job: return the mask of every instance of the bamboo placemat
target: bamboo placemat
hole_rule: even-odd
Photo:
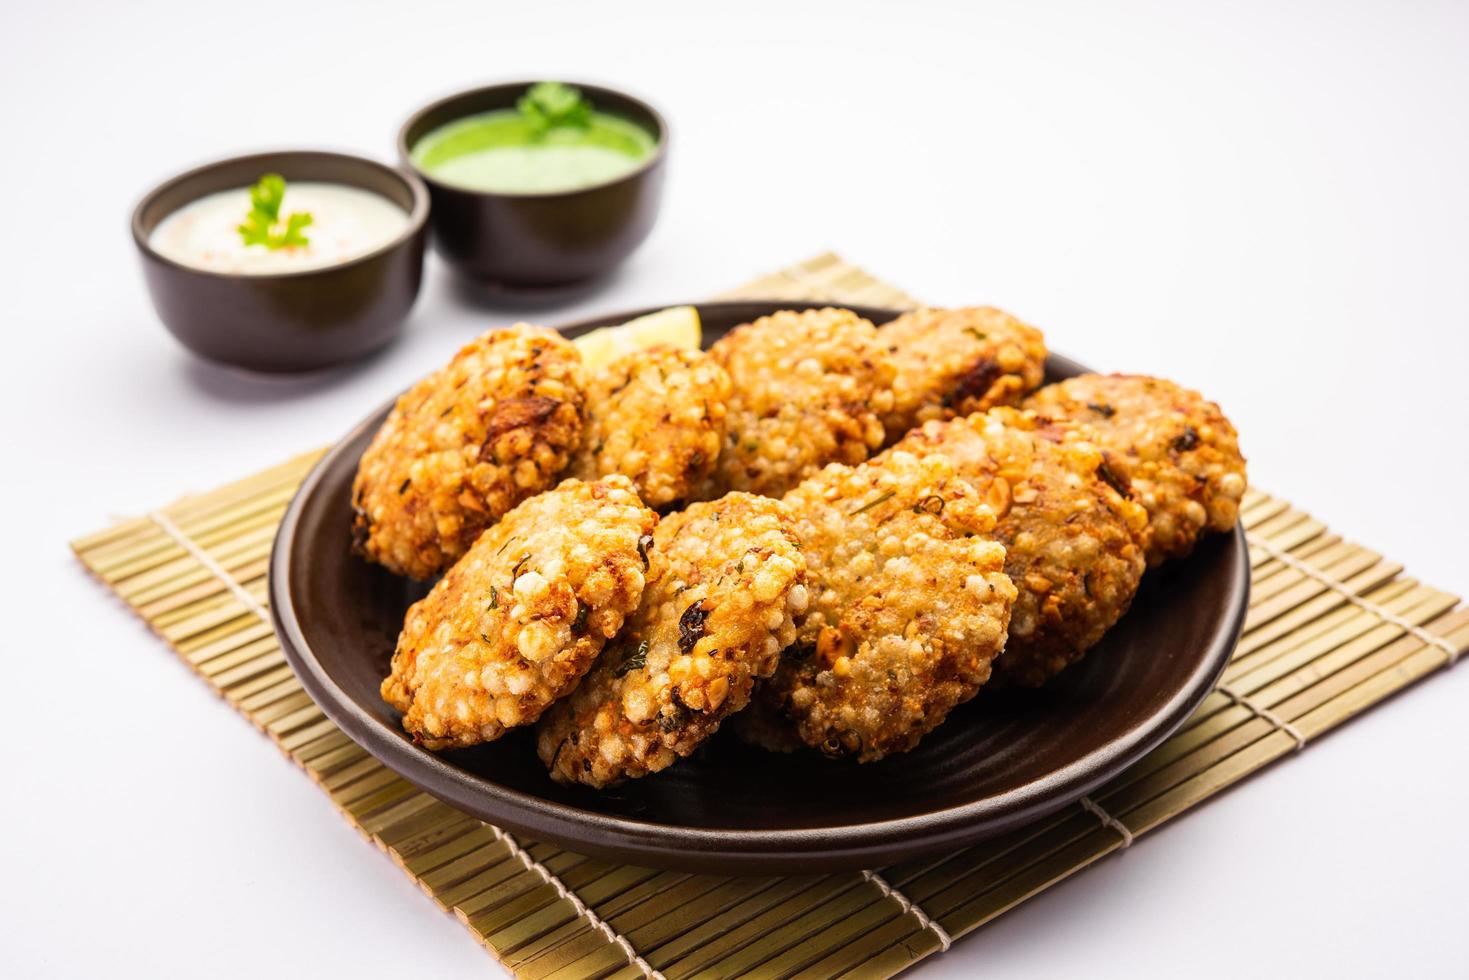
[[[273,534],[295,489],[320,454],[317,450],[237,482],[71,543],[84,565],[139,614],[188,664],[321,786],[344,815],[520,977],[554,980],[589,977],[889,977],[1266,765],[1294,753],[1372,705],[1453,662],[1469,645],[1469,612],[1455,597],[1404,576],[1401,565],[1332,534],[1324,524],[1283,500],[1252,489],[1241,512],[1250,545],[1252,593],[1244,634],[1221,684],[1179,733],[1118,779],[1074,807],[1011,834],[955,853],[866,872],[802,877],[728,878],[619,866],[506,834],[425,795],[368,756],[315,707],[286,664],[265,614],[267,562]],[[828,253],[727,294],[910,306],[910,298]]]

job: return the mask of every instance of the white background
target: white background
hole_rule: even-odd
[[[1177,4],[555,3],[114,3],[7,3],[0,14],[0,267],[4,267],[3,480],[6,724],[0,815],[0,959],[8,976],[489,976],[498,969],[461,929],[343,824],[324,798],[74,564],[66,540],[326,442],[473,335],[516,314],[464,306],[435,260],[403,341],[351,370],[294,382],[250,380],[194,362],[161,329],[147,301],[125,222],[136,198],[158,179],[198,162],[257,147],[327,146],[390,158],[398,124],[423,101],[482,80],[568,76],[625,85],[663,107],[675,129],[664,214],[653,236],[608,288],[546,319],[700,297],[831,247],[933,303],[996,302],[1045,328],[1053,347],[1099,367],[1161,373],[1205,390],[1238,422],[1255,483],[1304,504],[1343,534],[1387,552],[1430,583],[1464,592],[1469,255],[1469,8],[1461,3]],[[915,972],[920,977],[1463,975],[1469,968],[1465,672],[1432,681],[1000,921]]]

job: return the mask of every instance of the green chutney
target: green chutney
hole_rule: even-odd
[[[464,117],[428,132],[411,148],[412,163],[438,181],[466,189],[499,193],[546,193],[572,190],[608,182],[636,170],[656,150],[656,139],[644,129],[620,117],[593,111],[586,126],[560,126],[537,130],[517,110],[500,110]]]

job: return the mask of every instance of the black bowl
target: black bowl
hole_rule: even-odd
[[[399,132],[398,149],[405,168],[413,169],[428,187],[433,201],[431,228],[435,248],[457,272],[477,283],[515,290],[555,290],[597,279],[626,258],[648,235],[657,217],[666,167],[668,128],[660,114],[646,103],[622,92],[590,84],[574,83],[597,109],[626,119],[649,131],[657,139],[654,151],[635,171],[605,183],[565,191],[517,194],[472,190],[439,181],[413,165],[410,151],[425,134],[445,124],[474,114],[512,108],[533,82],[508,82],[461,92],[428,105],[411,116]]]
[[[133,213],[132,230],[154,306],[167,328],[187,349],[208,360],[262,372],[299,372],[323,368],[368,354],[395,338],[420,291],[429,196],[415,176],[361,157],[325,151],[280,151],[240,156],[203,166],[169,179],[144,196]],[[266,275],[244,275],[191,268],[163,256],[153,249],[148,239],[160,222],[179,208],[207,194],[254,184],[263,174],[274,172],[290,181],[321,181],[345,184],[381,194],[409,214],[408,226],[392,241],[363,256],[322,268]]]
[[[911,752],[865,765],[830,761],[814,753],[783,756],[754,750],[722,732],[697,754],[661,772],[604,793],[552,783],[536,755],[533,732],[521,729],[493,743],[436,755],[417,746],[402,732],[400,716],[378,696],[406,607],[427,590],[350,554],[351,486],[358,459],[391,406],[385,406],[354,429],[307,477],[281,524],[270,564],[270,603],[278,638],[305,689],[344,731],[392,770],[459,809],[517,833],[619,861],[712,873],[788,873],[876,867],[969,844],[1058,810],[1124,770],[1174,732],[1206,697],[1229,659],[1243,622],[1248,596],[1248,559],[1242,531],[1209,537],[1188,557],[1149,572],[1130,611],[1083,660],[1041,690],[981,691]],[[708,342],[736,325],[779,308],[805,308],[806,302],[699,303]],[[1053,355],[1047,367],[1052,380],[1082,372],[1075,363]],[[568,326],[568,335],[638,316],[637,311]],[[882,323],[897,311],[854,307],[860,313]]]

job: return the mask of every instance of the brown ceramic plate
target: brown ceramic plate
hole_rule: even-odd
[[[1083,662],[1041,691],[981,692],[912,752],[867,765],[832,762],[818,756],[782,756],[756,751],[723,732],[698,755],[661,773],[604,793],[553,784],[535,755],[532,732],[522,730],[489,745],[435,755],[415,746],[401,731],[398,714],[377,696],[407,606],[426,591],[350,554],[350,489],[358,459],[387,412],[386,406],[353,430],[306,478],[281,526],[272,557],[269,594],[278,635],[301,682],[330,717],[361,745],[402,776],[455,807],[519,834],[613,860],[715,873],[805,872],[872,867],[958,847],[1026,823],[1074,801],[1132,764],[1181,725],[1217,681],[1239,634],[1248,597],[1247,554],[1241,532],[1210,537],[1188,558],[1149,573],[1131,610]],[[802,303],[743,302],[700,304],[706,342],[759,315]],[[569,336],[648,312],[634,311],[566,327]],[[1048,366],[1053,379],[1081,372],[1080,365],[1053,355]],[[878,323],[892,318],[896,311],[856,308]]]

